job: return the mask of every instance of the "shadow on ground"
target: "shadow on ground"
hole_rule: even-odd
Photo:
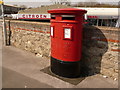
[[[50,68],[51,67],[46,67],[48,68],[45,68],[41,70],[39,70],[50,75],[57,78],[69,83],[75,85],[79,84],[79,83],[85,79],[85,77],[73,78],[67,78],[59,76],[53,73],[52,72]]]

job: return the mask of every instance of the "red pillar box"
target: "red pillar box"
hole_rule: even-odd
[[[51,31],[50,29],[51,35],[51,71],[56,74],[60,76],[72,78],[75,77],[79,77],[80,75],[80,63],[82,46],[82,31],[84,15],[84,14],[88,11],[79,9],[71,8],[67,8],[65,9],[58,9],[48,10],[48,13],[51,13]]]

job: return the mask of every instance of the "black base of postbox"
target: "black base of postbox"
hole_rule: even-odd
[[[75,78],[80,77],[80,61],[74,62],[68,62],[56,59],[52,57],[51,58],[51,70],[54,74],[64,77],[71,78]]]

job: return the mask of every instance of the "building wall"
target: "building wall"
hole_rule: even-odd
[[[17,14],[19,10],[24,10],[25,8],[16,7],[7,5],[4,5],[4,13],[7,14]],[[0,6],[0,16],[1,14],[1,4]]]
[[[83,42],[82,53],[82,57],[81,62],[83,66],[82,67],[84,74],[89,75],[99,74],[99,73],[104,76],[106,76],[115,80],[118,80],[118,54],[120,50],[118,48],[119,44],[120,46],[120,42],[118,39],[118,35],[120,32],[118,29],[119,28],[102,27],[84,26],[83,33]],[[7,21],[7,25],[8,39],[11,45],[21,49],[26,50],[33,53],[38,57],[50,59],[50,23],[31,22],[23,21]]]

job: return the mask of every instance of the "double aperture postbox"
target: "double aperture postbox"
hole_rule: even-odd
[[[50,28],[51,42],[51,71],[56,74],[60,76],[67,77],[78,77],[80,74],[80,61],[81,57],[82,43],[82,31],[84,18],[84,14],[88,11],[79,9],[71,8],[67,8],[65,9],[58,9],[48,10],[48,13],[51,13],[51,24]]]

